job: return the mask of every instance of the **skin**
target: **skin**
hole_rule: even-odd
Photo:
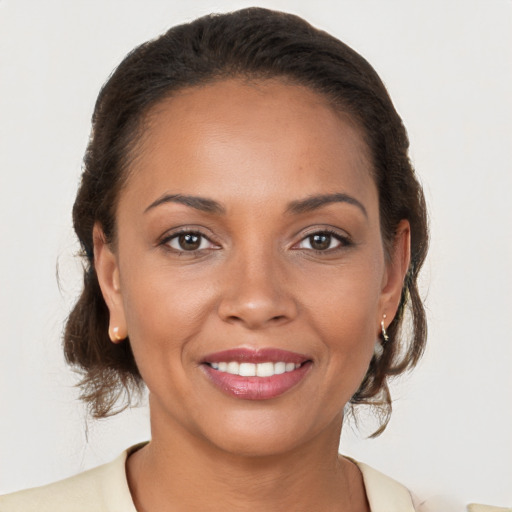
[[[381,237],[377,193],[365,144],[354,122],[331,107],[324,97],[303,87],[272,80],[256,83],[228,80],[183,91],[155,107],[117,207],[117,240],[114,248],[106,244],[100,226],[95,226],[95,263],[102,291],[110,311],[110,328],[117,327],[121,338],[129,335],[135,358],[150,393],[152,441],[127,459],[127,475],[135,504],[140,511],[344,510],[353,512],[369,510],[362,478],[355,464],[337,455],[344,406],[359,386],[367,370],[385,313],[387,326],[395,314],[409,260],[409,226],[405,220],[399,225],[392,253],[386,258]],[[306,354],[313,364],[301,383],[272,400],[243,400],[224,394],[206,378],[200,363],[206,354],[237,347],[273,347]],[[173,201],[156,202],[168,193],[213,199],[224,212],[207,212]],[[294,202],[335,193],[344,194],[359,202],[335,201],[302,212],[289,212]],[[204,234],[197,252],[185,251],[175,235],[180,228]],[[311,234],[327,232],[327,249],[313,250]]]

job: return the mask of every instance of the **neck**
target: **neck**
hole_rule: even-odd
[[[342,418],[337,418],[326,430],[300,446],[285,452],[261,456],[232,453],[219,448],[203,437],[189,431],[181,425],[154,415],[152,407],[152,441],[129,458],[127,462],[128,483],[138,512],[177,512],[195,510],[232,512],[241,512],[259,510],[274,512],[285,510],[304,511],[318,510],[327,511],[368,511],[362,478],[355,464],[337,455]]]

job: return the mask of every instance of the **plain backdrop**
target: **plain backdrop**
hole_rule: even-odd
[[[371,430],[364,424],[361,432],[349,424],[342,435],[341,451],[380,469],[407,485],[420,497],[438,499],[445,504],[438,510],[463,510],[463,504],[474,501],[503,506],[512,506],[512,210],[512,2],[504,0],[458,1],[364,0],[268,1],[154,0],[134,1],[0,0],[0,493],[53,481],[115,458],[126,447],[150,436],[145,405],[108,420],[91,422],[77,400],[76,377],[64,364],[61,347],[62,325],[80,288],[80,263],[73,257],[78,248],[71,227],[70,214],[89,130],[89,122],[98,89],[126,53],[136,45],[176,24],[207,13],[257,5],[293,12],[342,39],[366,57],[385,81],[410,134],[412,159],[424,185],[431,216],[432,245],[421,283],[429,317],[429,346],[418,369],[393,384],[394,413],[387,431],[376,440],[365,439]]]

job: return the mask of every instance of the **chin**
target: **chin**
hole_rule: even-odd
[[[249,414],[245,412],[232,413],[226,422],[226,417],[215,422],[215,429],[208,428],[207,438],[211,444],[223,451],[235,456],[252,457],[270,457],[298,451],[302,447],[314,442],[321,432],[332,429],[334,442],[338,444],[342,420],[342,414],[337,414],[334,421],[325,419],[325,423],[304,416],[289,414],[285,411],[273,411],[273,413],[259,411],[253,414]]]
[[[259,458],[263,458],[277,456],[294,451],[302,444],[303,440],[297,436],[291,437],[288,433],[284,434],[275,430],[255,428],[251,430],[236,430],[224,431],[221,436],[210,436],[210,442],[222,451],[238,457]]]

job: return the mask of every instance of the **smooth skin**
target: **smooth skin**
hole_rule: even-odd
[[[333,511],[360,512],[369,510],[361,474],[353,463],[337,454],[344,406],[358,388],[368,368],[384,314],[388,326],[396,311],[409,261],[409,224],[401,221],[391,253],[386,256],[380,230],[378,193],[372,177],[368,150],[355,123],[331,107],[326,98],[310,89],[278,80],[251,82],[232,79],[184,90],[156,106],[150,114],[144,136],[135,152],[126,186],[121,192],[117,209],[117,239],[113,246],[106,245],[100,225],[95,226],[95,264],[104,297],[110,310],[110,328],[118,327],[122,338],[128,334],[137,364],[150,393],[152,441],[127,460],[127,476],[138,511]],[[201,363],[208,353],[239,347],[283,349],[307,355],[313,365],[302,381],[284,394],[269,400],[244,400],[225,394],[207,379]]]

